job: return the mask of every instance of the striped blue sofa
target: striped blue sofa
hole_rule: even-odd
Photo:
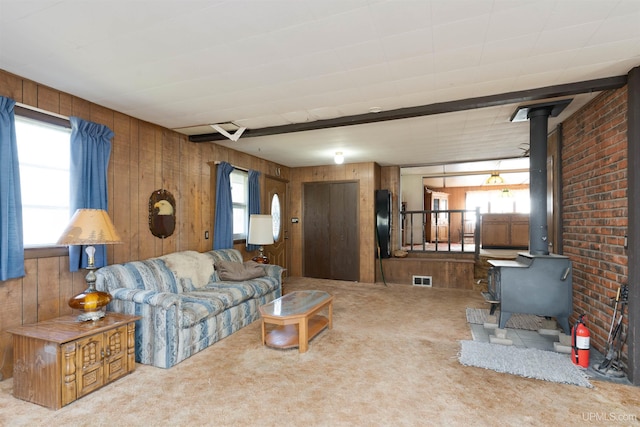
[[[182,251],[160,257],[103,267],[96,272],[96,289],[111,293],[113,298],[106,310],[143,316],[136,324],[136,339],[135,354],[137,362],[163,368],[169,368],[214,343],[248,325],[259,318],[258,307],[281,296],[282,290],[282,267],[275,265],[264,265],[264,276],[242,281],[222,281],[215,266],[229,261],[242,263],[242,257],[239,251],[234,249],[224,249],[201,253],[193,251]]]

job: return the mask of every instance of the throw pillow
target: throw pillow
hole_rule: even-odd
[[[256,262],[250,261],[243,263],[228,261],[218,261],[215,266],[220,280],[235,281],[243,281],[264,276],[265,272],[264,268]]]

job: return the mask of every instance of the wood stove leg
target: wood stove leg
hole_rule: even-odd
[[[496,303],[491,303],[490,311],[490,315],[494,315],[495,312],[497,308],[498,304]]]
[[[571,335],[571,328],[570,326],[568,317],[557,317],[556,319],[558,324],[559,324],[563,331],[566,335]]]
[[[499,320],[499,328],[504,329],[506,326],[506,324],[510,318],[512,314],[511,312],[506,312],[501,309]]]

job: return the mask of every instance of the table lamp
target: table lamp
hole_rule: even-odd
[[[122,243],[106,211],[99,209],[78,209],[74,214],[59,240],[57,245],[85,245],[88,258],[88,264],[86,268],[88,272],[86,277],[87,289],[69,300],[69,307],[84,311],[78,317],[79,321],[98,320],[106,315],[103,309],[112,299],[109,293],[98,291],[95,288],[96,277],[95,272],[96,268],[94,262],[95,247],[92,245]]]
[[[253,258],[253,261],[263,264],[269,264],[269,260],[263,253],[264,250],[263,245],[274,244],[273,235],[273,223],[271,215],[250,214],[248,238],[248,243],[254,245],[259,245],[259,255]]]

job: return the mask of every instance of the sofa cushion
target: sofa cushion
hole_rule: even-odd
[[[244,263],[225,261],[220,261],[214,266],[218,273],[219,280],[224,281],[243,281],[264,276],[266,274],[264,268],[259,264],[253,261],[248,261]]]
[[[213,286],[209,285],[208,287],[191,292],[186,292],[183,296],[183,301],[197,303],[198,300],[209,301],[207,304],[212,304],[210,310],[215,310],[219,305],[219,312],[237,305],[253,297],[255,293],[252,287],[243,283],[230,283],[227,287],[223,282],[218,282]],[[218,314],[216,312],[212,314]]]
[[[233,307],[254,296],[253,288],[243,283],[235,283],[229,286],[225,286],[223,282],[222,286],[217,286],[214,288],[207,288],[215,294],[215,297],[221,300],[226,308]]]
[[[225,310],[226,307],[222,301],[214,296],[213,293],[194,292],[182,295],[181,300],[182,298],[182,315],[181,328],[188,328],[216,315]]]
[[[133,289],[139,289],[152,290],[160,292],[180,293],[183,290],[172,273],[166,266],[163,260],[157,259],[149,259],[142,261],[134,261],[123,264],[116,264],[104,267],[100,269],[96,272],[97,278],[96,287],[100,290],[104,290],[110,292],[122,287]]]
[[[210,257],[214,260],[214,265],[221,261],[225,261],[244,262],[241,253],[236,249],[231,248],[229,249],[219,249],[206,252],[204,253]]]
[[[279,287],[279,283],[278,279],[271,277],[263,276],[258,278],[253,279],[242,282],[242,286],[250,287],[253,291],[255,297],[261,297],[274,291]]]

